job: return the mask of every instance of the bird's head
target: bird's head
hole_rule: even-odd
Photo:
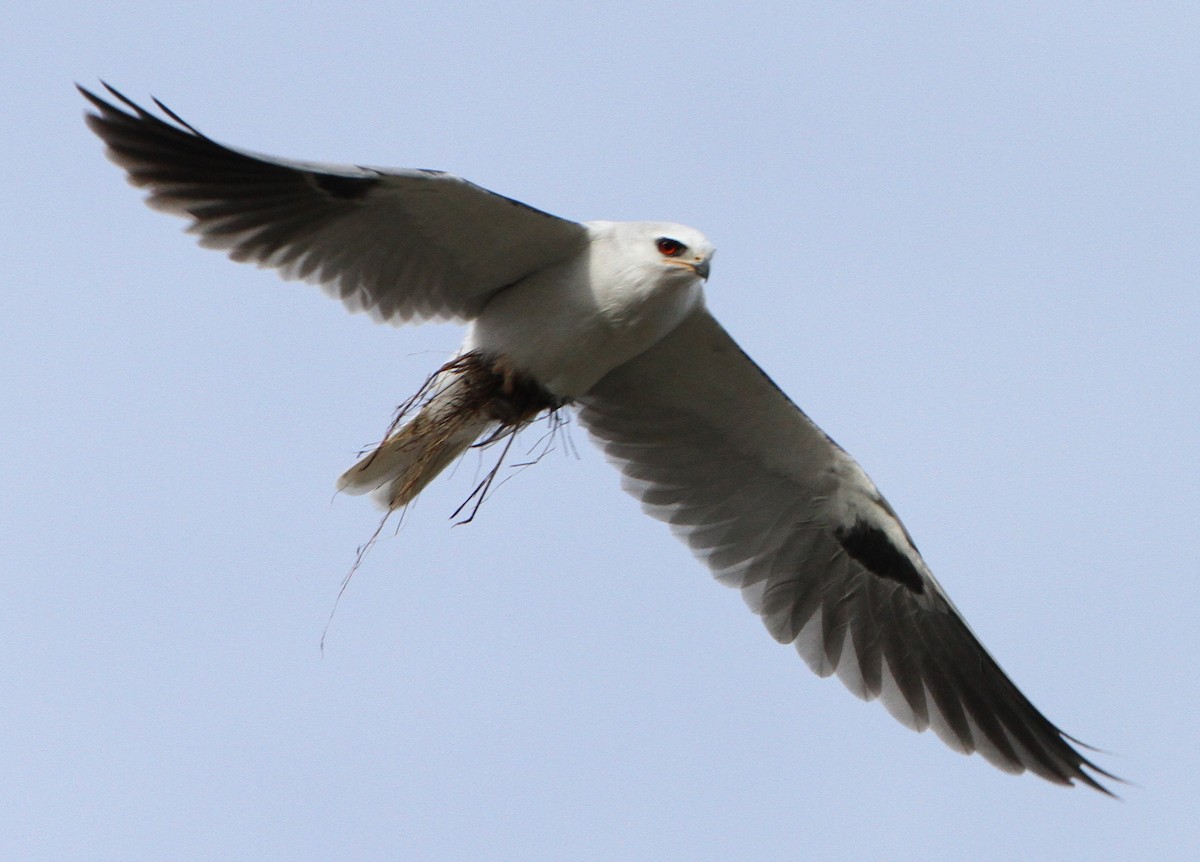
[[[675,282],[679,280],[690,282],[708,279],[711,259],[715,250],[711,242],[696,229],[679,224],[663,222],[592,222],[587,225],[594,235],[602,236],[604,245],[613,251],[625,267],[653,275],[655,281]]]
[[[661,266],[680,269],[706,281],[710,272],[710,261],[715,250],[707,238],[697,230],[682,225],[666,223],[662,224],[646,224],[646,239],[651,240]]]

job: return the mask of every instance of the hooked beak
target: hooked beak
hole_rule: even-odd
[[[709,278],[711,254],[708,259],[687,260],[676,258],[665,261],[667,264],[689,270],[693,272],[699,277],[704,280]]]

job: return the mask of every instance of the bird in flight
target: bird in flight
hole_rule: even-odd
[[[435,373],[379,446],[339,478],[339,490],[373,494],[389,511],[404,506],[468,447],[508,437],[546,413],[570,406],[650,515],[666,522],[721,583],[736,587],[776,641],[791,645],[820,677],[835,674],[859,698],[880,699],[895,718],[918,732],[931,728],[951,749],[981,755],[1007,773],[1030,771],[1055,783],[1087,785],[1110,794],[1097,776],[1120,780],[1096,765],[1025,697],[976,638],[924,561],[895,512],[858,464],[806,416],[738,346],[705,307],[703,290],[715,249],[695,228],[663,222],[577,222],[559,218],[441,171],[328,165],[278,159],[218,144],[155,99],[161,117],[108,88],[112,102],[80,87],[93,109],[85,118],[132,184],[146,189],[150,206],[187,218],[203,246],[221,249],[234,260],[276,269],[284,278],[316,282],[351,308],[387,321],[456,320],[469,325],[461,351]]]

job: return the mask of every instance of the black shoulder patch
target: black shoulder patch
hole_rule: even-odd
[[[349,200],[364,198],[380,181],[374,177],[349,177],[318,173],[311,173],[310,176],[314,185],[319,189],[334,198]]]
[[[919,572],[907,556],[895,546],[883,531],[859,518],[850,528],[840,527],[835,530],[835,536],[848,554],[876,576],[898,582],[918,595],[924,592],[924,582]]]

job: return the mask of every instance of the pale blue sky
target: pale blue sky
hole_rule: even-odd
[[[1200,852],[1197,505],[1200,369],[1200,7],[1190,3],[601,4],[57,3],[7,11],[0,97],[5,283],[0,339],[0,455],[10,494],[0,526],[3,559],[0,858],[30,860],[1195,859]],[[503,485],[470,527],[447,520],[474,480],[474,460],[437,484],[369,556],[342,600],[321,656],[317,645],[342,577],[378,519],[365,500],[332,496],[333,481],[460,338],[456,327],[379,327],[320,294],[198,248],[174,220],[145,208],[85,129],[73,84],[102,78],[140,100],[154,94],[216,139],[285,157],[445,169],[568,218],[668,219],[698,226],[718,245],[708,302],[751,355],[874,476],[974,629],[1027,694],[1066,731],[1113,753],[1099,762],[1138,783],[1120,801],[1000,773],[815,677],[632,500],[577,426],[578,458],[561,449]]]

